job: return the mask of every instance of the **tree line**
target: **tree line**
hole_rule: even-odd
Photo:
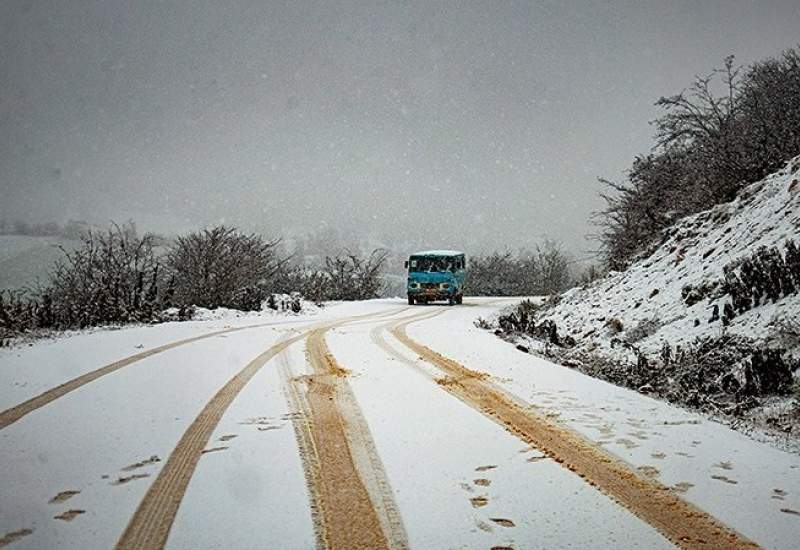
[[[469,259],[469,272],[467,283],[466,294],[484,296],[529,296],[554,294],[567,289],[575,282],[571,268],[572,260],[555,241],[546,241],[530,250],[496,252],[480,256],[474,256]]]
[[[35,329],[73,329],[103,325],[191,318],[196,306],[211,309],[224,307],[246,311],[255,311],[287,302],[278,296],[295,295],[295,299],[287,301],[292,309],[299,307],[299,296],[317,303],[333,300],[362,300],[382,296],[387,288],[385,272],[390,255],[386,249],[378,248],[367,254],[346,249],[312,260],[285,252],[280,239],[266,239],[261,235],[222,225],[188,233],[170,241],[151,233],[139,234],[133,222],[124,225],[113,224],[105,230],[89,228],[81,232],[77,247],[62,248],[62,255],[52,266],[45,282],[24,290],[0,291],[0,332],[7,335]],[[571,261],[558,244],[548,241],[530,251],[494,253],[470,258],[467,294],[472,295],[535,295],[559,292],[572,284]]]
[[[357,300],[377,297],[381,291],[381,275],[387,252],[377,249],[367,256],[349,252],[326,257],[323,265],[311,266],[293,263],[292,257],[281,253],[280,240],[268,240],[258,234],[249,234],[232,227],[218,226],[180,236],[166,246],[161,244],[162,239],[150,233],[140,235],[133,224],[113,225],[104,231],[89,229],[82,234],[79,246],[71,250],[62,249],[62,257],[55,262],[45,283],[30,289],[0,292],[0,329],[10,334],[38,328],[69,329],[111,324],[161,321],[167,317],[190,318],[194,307],[216,308],[227,307],[247,311],[259,310],[275,302],[274,295],[295,292],[317,302],[332,300]]]
[[[624,269],[637,254],[659,239],[663,230],[680,218],[731,200],[742,187],[759,180],[781,168],[784,163],[800,153],[800,49],[785,50],[780,56],[755,63],[746,68],[736,66],[732,55],[725,59],[723,67],[695,80],[689,88],[676,95],[660,98],[656,103],[665,113],[655,120],[655,143],[651,153],[635,158],[623,183],[602,179],[608,190],[602,194],[606,207],[595,215],[600,229],[599,238],[607,267],[617,270]]]

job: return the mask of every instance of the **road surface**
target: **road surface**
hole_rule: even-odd
[[[697,415],[520,352],[473,323],[512,302],[507,299],[471,299],[462,306],[408,306],[396,299],[331,305],[314,314],[285,317],[260,315],[82,333],[0,352],[0,546],[19,548],[662,548],[795,548],[800,536],[800,459]]]

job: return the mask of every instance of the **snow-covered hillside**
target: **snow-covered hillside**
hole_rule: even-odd
[[[724,268],[753,255],[760,247],[777,248],[785,257],[787,239],[800,244],[800,158],[796,157],[782,170],[744,189],[735,200],[681,220],[667,232],[663,241],[651,254],[640,259],[624,272],[613,272],[586,288],[575,288],[565,293],[557,305],[541,313],[537,321],[555,321],[559,335],[574,337],[579,347],[617,354],[631,354],[631,348],[611,345],[617,340],[634,344],[641,351],[660,351],[666,343],[673,347],[691,342],[699,337],[720,335],[723,330],[763,341],[777,337],[776,322],[800,319],[800,294],[796,291],[773,301],[764,296],[758,305],[733,317],[727,326],[723,322],[725,306],[733,301],[724,284]]]
[[[800,368],[800,163],[798,156],[778,172],[743,189],[735,200],[683,219],[666,231],[661,242],[653,245],[624,272],[613,272],[585,287],[573,289],[542,304],[524,303],[498,316],[496,332],[525,351],[531,349],[588,374],[700,410],[749,419],[754,426],[800,435]]]

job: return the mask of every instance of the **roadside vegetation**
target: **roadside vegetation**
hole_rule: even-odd
[[[741,189],[780,169],[787,161],[800,153],[800,48],[787,49],[781,56],[754,63],[748,67],[737,66],[733,56],[726,58],[723,66],[696,80],[686,89],[677,94],[660,98],[656,103],[665,113],[651,123],[655,126],[655,142],[650,153],[635,158],[624,182],[601,179],[609,190],[602,195],[607,205],[595,218],[600,229],[599,238],[607,267],[614,270],[623,270],[640,254],[646,252],[663,240],[665,230],[681,218],[732,200]]]
[[[331,300],[359,300],[377,297],[382,291],[382,275],[387,255],[386,251],[376,250],[365,256],[347,251],[327,256],[319,265],[298,263],[280,247],[280,239],[268,240],[257,234],[244,233],[232,227],[218,226],[180,236],[170,242],[149,233],[139,234],[131,223],[123,225],[114,224],[106,230],[86,229],[80,237],[80,244],[71,250],[62,249],[62,256],[52,266],[46,281],[31,288],[0,291],[0,340],[40,329],[66,330],[113,324],[143,323],[190,319],[197,307],[212,309],[222,307],[252,312],[266,308],[300,310],[303,298],[318,303]]]
[[[535,296],[557,293],[567,289],[573,282],[573,275],[571,269],[572,260],[562,249],[559,244],[553,241],[546,241],[531,251],[524,250],[517,253],[507,251],[472,257],[469,261],[469,275],[466,294],[478,296]]]
[[[603,264],[589,269],[576,279],[577,287],[543,301],[524,301],[496,318],[477,323],[515,344],[521,351],[537,353],[598,378],[692,408],[727,417],[734,426],[768,428],[796,438],[800,433],[800,344],[797,320],[800,314],[800,221],[797,217],[800,195],[800,54],[797,48],[745,68],[736,66],[733,57],[682,92],[656,101],[665,113],[655,121],[655,145],[649,154],[635,158],[624,182],[606,181],[605,209],[596,215]]]

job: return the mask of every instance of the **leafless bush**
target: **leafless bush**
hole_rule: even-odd
[[[62,328],[85,327],[109,323],[120,323],[150,320],[159,307],[159,285],[161,281],[160,265],[153,246],[154,235],[148,234],[139,236],[132,224],[120,226],[115,224],[106,231],[87,231],[83,237],[81,245],[72,251],[64,251],[64,256],[54,264],[47,286],[37,292],[39,326]]]
[[[559,244],[553,241],[547,241],[536,247],[535,252],[523,251],[516,254],[509,252],[497,252],[484,256],[474,256],[470,261],[467,293],[473,295],[502,296],[525,296],[557,293],[569,287],[572,282],[569,266],[571,261]]]
[[[724,66],[705,77],[698,77],[688,90],[672,96],[659,98],[656,105],[664,109],[664,114],[654,121],[656,144],[652,153],[635,159],[624,184],[601,179],[610,190],[603,195],[607,205],[597,216],[596,220],[601,229],[599,237],[609,268],[623,270],[636,255],[661,238],[664,230],[679,218],[731,200],[743,186],[756,181],[777,170],[787,161],[800,153],[800,49],[790,49],[777,58],[754,64],[743,72],[735,64],[732,56],[725,59]],[[723,92],[716,96],[714,89],[721,86]]]
[[[327,299],[338,300],[361,300],[379,297],[382,286],[381,276],[388,253],[385,249],[375,249],[370,255],[365,258],[348,251],[340,255],[326,257],[322,276],[316,275],[317,290]]]
[[[37,312],[39,302],[23,291],[16,291],[4,290],[0,292],[0,340],[11,338],[13,334],[34,328],[37,328],[39,324]]]
[[[232,227],[218,226],[176,238],[167,255],[166,264],[174,294],[171,299],[178,305],[194,305],[213,309],[221,306],[245,310],[259,310],[262,303],[273,290],[275,276],[280,270],[284,262],[277,253],[278,240],[267,241],[257,234],[244,234]]]

